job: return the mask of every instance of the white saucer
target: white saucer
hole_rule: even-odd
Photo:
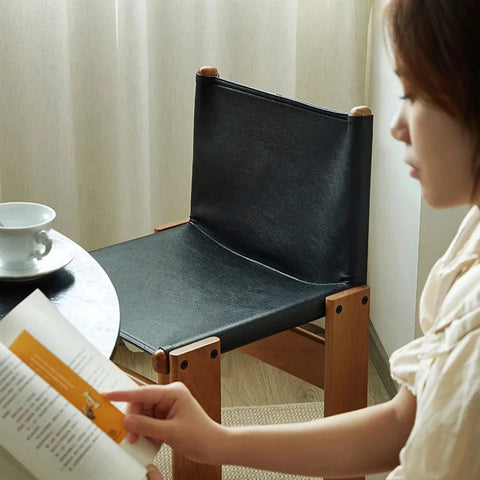
[[[11,270],[0,267],[0,281],[18,282],[22,281],[26,281],[38,278],[61,269],[71,262],[74,256],[74,248],[67,238],[63,236],[59,237],[54,230],[50,230],[53,241],[52,249],[50,253],[40,260],[34,260],[35,264],[31,268],[24,270]]]

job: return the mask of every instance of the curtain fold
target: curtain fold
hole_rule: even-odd
[[[0,59],[2,70],[0,77],[0,201],[33,201],[48,204],[58,212],[55,228],[89,250],[150,233],[154,225],[188,216],[190,188],[194,87],[195,72],[202,64],[218,65],[222,77],[263,89],[341,110],[363,103],[367,56],[367,36],[371,0],[231,0],[81,0],[0,0]]]

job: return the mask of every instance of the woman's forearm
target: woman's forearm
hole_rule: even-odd
[[[415,398],[406,390],[402,390],[393,400],[384,404],[306,423],[252,427],[224,428],[221,441],[214,448],[216,454],[215,463],[244,465],[250,467],[305,475],[346,477],[390,470],[398,464],[398,455],[412,428],[415,414]]]

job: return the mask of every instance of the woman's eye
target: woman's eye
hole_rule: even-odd
[[[403,100],[407,100],[412,101],[412,96],[408,94],[405,94],[399,97],[401,98],[399,99]]]

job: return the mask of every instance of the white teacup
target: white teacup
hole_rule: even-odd
[[[48,234],[57,213],[50,207],[36,203],[22,202],[0,203],[0,267],[9,270],[26,270],[31,268],[51,251],[52,241]]]

